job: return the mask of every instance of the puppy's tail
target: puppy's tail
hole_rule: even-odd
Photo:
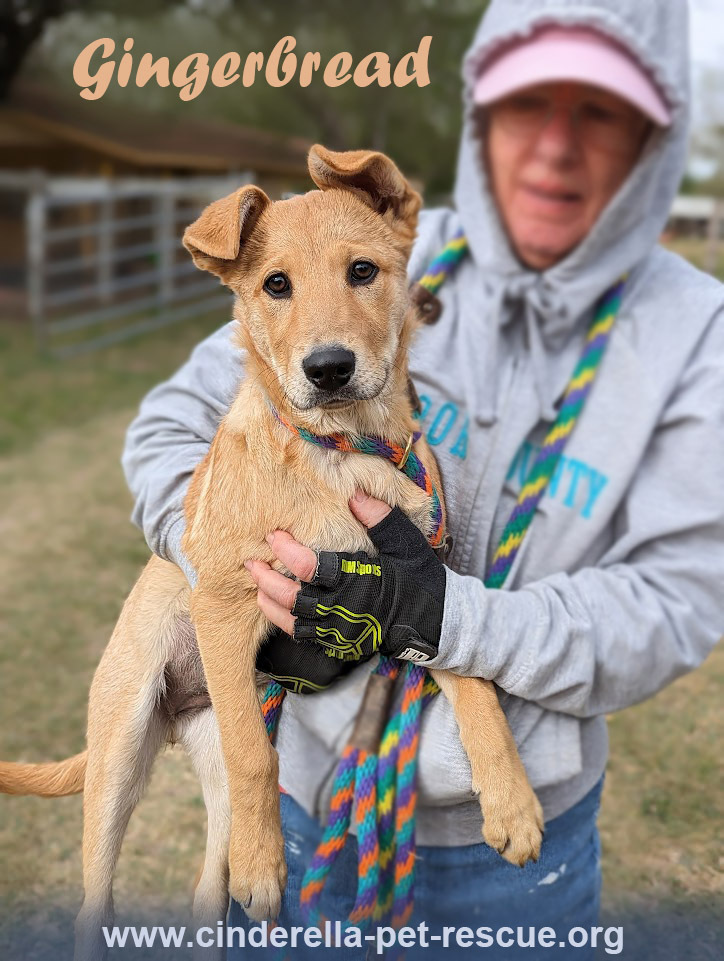
[[[87,750],[63,761],[36,764],[0,762],[0,793],[15,795],[33,795],[45,797],[59,797],[83,792],[87,761]]]

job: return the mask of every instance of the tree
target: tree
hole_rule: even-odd
[[[47,22],[67,11],[69,5],[63,0],[5,0],[0,7],[0,101],[5,98],[12,82],[29,50],[41,34]]]
[[[31,49],[50,22],[77,10],[92,12],[98,10],[112,10],[118,6],[111,0],[0,0],[0,103],[7,97],[12,83]],[[160,3],[156,0],[126,0],[123,7],[127,11],[134,10],[138,12],[152,10],[173,5],[173,0],[166,0]],[[199,0],[203,4],[214,0]]]

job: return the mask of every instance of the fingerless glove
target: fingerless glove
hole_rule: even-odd
[[[291,612],[296,616],[294,639],[300,641],[314,641],[332,658],[357,661],[378,652],[401,659],[424,662],[436,656],[441,632],[445,590],[445,569],[421,532],[399,508],[395,507],[380,523],[369,529],[368,535],[380,552],[376,558],[362,552],[351,553],[319,551],[316,571],[311,583],[303,583]]]

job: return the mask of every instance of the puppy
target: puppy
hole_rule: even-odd
[[[76,961],[97,961],[106,955],[100,926],[113,924],[112,877],[128,820],[143,790],[157,751],[168,741],[180,742],[187,750],[200,779],[209,816],[206,858],[194,895],[194,923],[214,926],[226,913],[229,892],[254,920],[277,917],[287,877],[279,810],[278,759],[266,733],[258,698],[254,660],[271,625],[257,606],[257,590],[243,562],[259,558],[281,570],[264,537],[278,527],[315,549],[375,552],[366,530],[349,511],[348,501],[357,487],[405,511],[426,535],[431,530],[429,497],[388,461],[368,455],[326,450],[309,444],[276,421],[270,403],[289,420],[316,433],[379,435],[403,446],[415,427],[408,394],[407,351],[418,321],[407,291],[406,265],[415,235],[420,199],[387,156],[367,151],[332,153],[317,145],[309,153],[309,170],[318,190],[273,203],[257,186],[246,186],[210,205],[186,231],[183,240],[198,267],[215,273],[234,293],[238,344],[247,351],[245,378],[206,455],[194,473],[185,503],[187,524],[183,547],[199,578],[193,591],[176,566],[152,556],[129,597],[91,683],[86,752],[62,762],[43,765],[0,764],[0,791],[58,796],[84,790],[83,866],[85,897],[76,925]],[[453,705],[484,816],[483,838],[515,864],[537,857],[542,831],[542,810],[529,784],[492,683],[433,670],[433,677]],[[355,374],[341,392],[321,389],[305,376],[304,359],[329,344],[354,353]],[[349,271],[360,262],[378,267],[373,284],[352,285]],[[423,438],[414,447],[440,491],[440,477]],[[287,283],[293,294],[275,296]]]

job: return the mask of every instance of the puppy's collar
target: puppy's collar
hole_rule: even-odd
[[[412,431],[405,446],[395,444],[378,436],[350,435],[339,433],[319,435],[305,428],[296,426],[284,418],[269,401],[270,410],[278,421],[289,430],[306,441],[329,450],[336,450],[347,453],[359,453],[380,456],[390,461],[432,498],[431,513],[434,526],[429,539],[432,548],[439,548],[442,544],[444,534],[442,520],[442,508],[439,496],[430,476],[424,465],[411,447],[421,438],[421,431]]]

